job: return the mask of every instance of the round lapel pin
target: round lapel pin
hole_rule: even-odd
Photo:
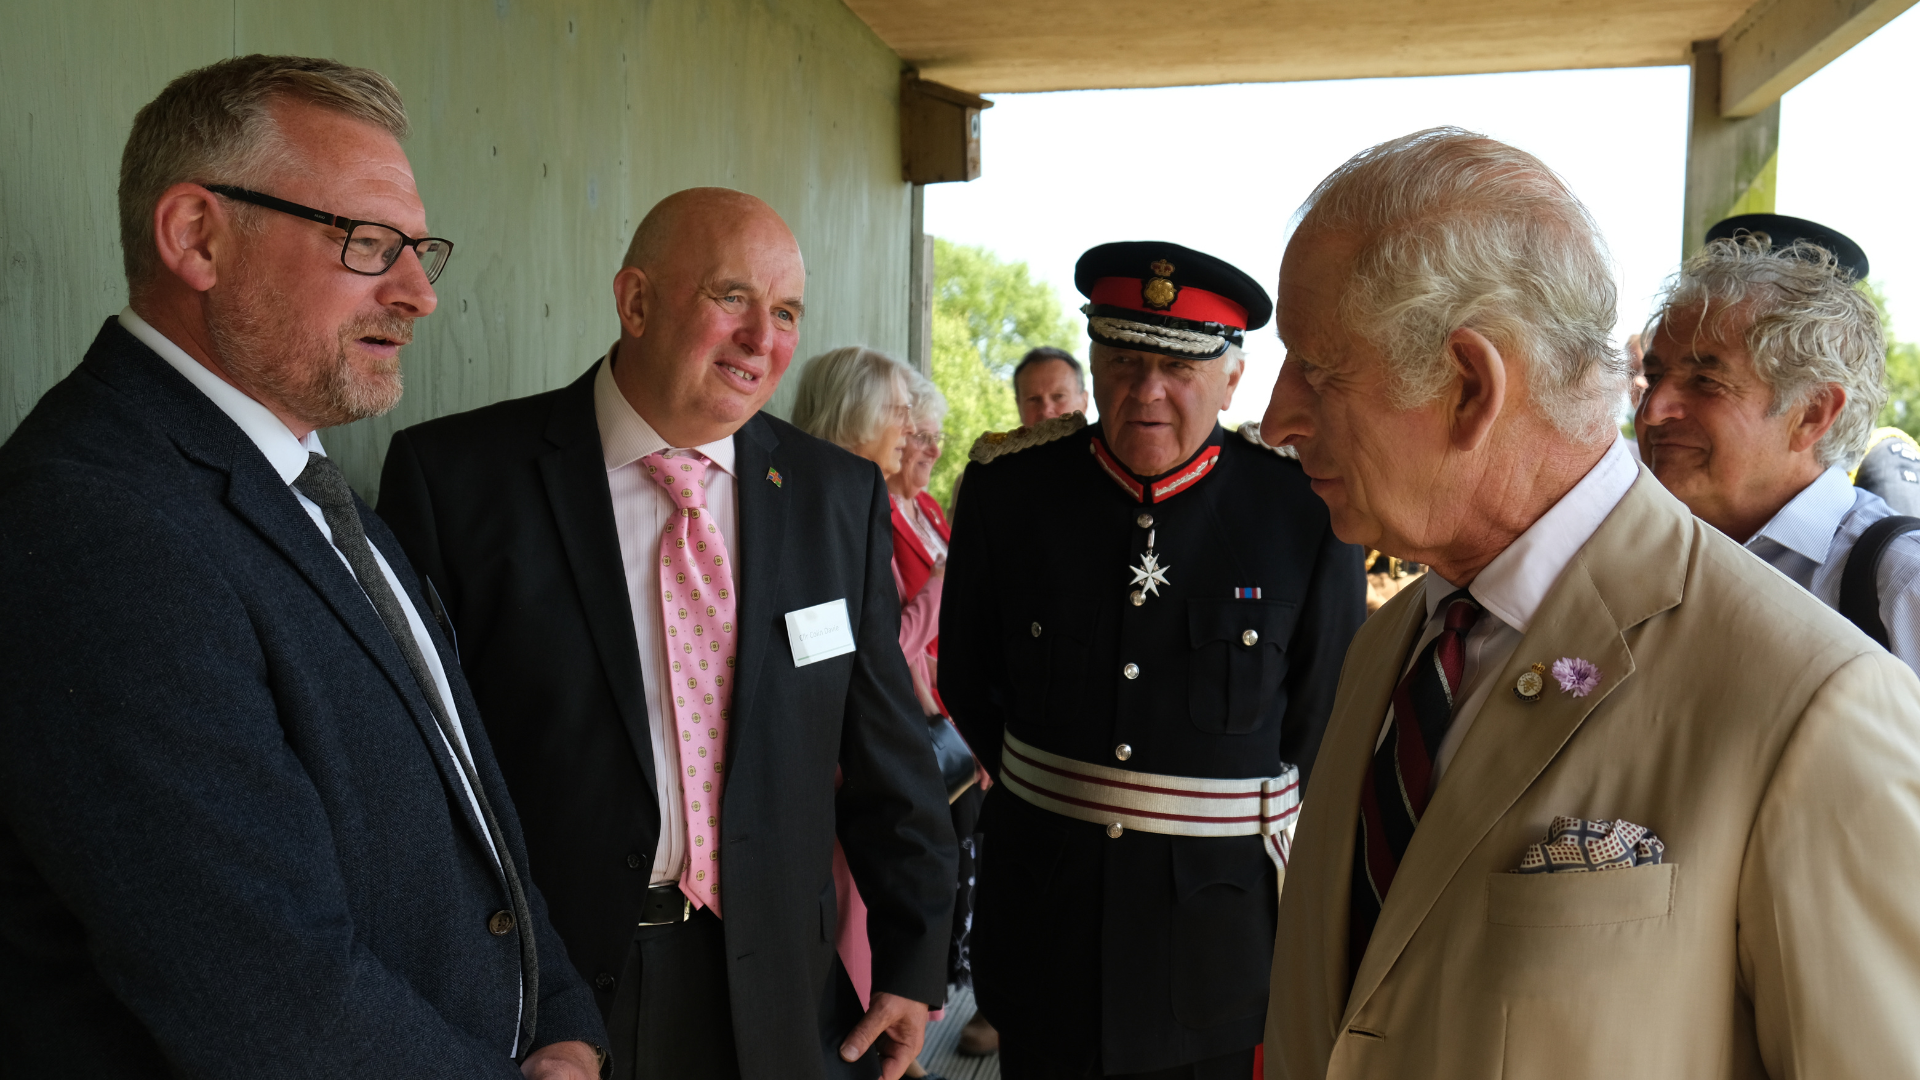
[[[1546,664],[1534,662],[1528,670],[1520,674],[1513,688],[1514,696],[1524,702],[1535,702],[1539,699],[1545,687]]]

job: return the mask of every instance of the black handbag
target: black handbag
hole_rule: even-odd
[[[956,727],[945,716],[933,715],[926,718],[930,740],[950,804],[958,799],[977,779],[976,763],[970,748]]]

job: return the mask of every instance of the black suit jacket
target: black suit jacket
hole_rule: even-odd
[[[1089,449],[1099,425],[968,468],[956,513],[941,625],[940,692],[978,754],[997,772],[1005,730],[1038,748],[1089,763],[1161,775],[1224,778],[1271,777],[1289,762],[1308,774],[1328,720],[1346,648],[1365,614],[1361,551],[1339,541],[1298,463],[1216,427],[1210,440],[1221,452],[1210,474],[1162,502],[1142,505],[1102,470]],[[1258,837],[1180,837],[1130,830],[1112,839],[1102,824],[1071,819],[1027,803],[1000,784],[985,799],[973,959],[981,1005],[1010,1038],[1046,1039],[1054,1048],[1094,1054],[1113,1073],[1147,1072],[1244,1050],[1262,1039],[1277,905],[1275,870]],[[1168,583],[1132,604],[1133,575],[1151,536]]]
[[[762,414],[737,432],[739,644],[722,814],[725,935],[740,1062],[746,1077],[806,1077],[821,1072],[817,1005],[831,958],[836,912],[829,860],[836,827],[869,913],[874,988],[931,1003],[941,1002],[956,854],[942,788],[900,647],[887,491],[874,465]],[[395,433],[383,473],[380,508],[416,565],[435,582],[451,616],[470,678],[529,833],[534,869],[575,963],[609,1007],[650,875],[659,827],[647,702],[593,400],[596,365],[567,388],[424,423]],[[844,597],[858,647],[855,653],[795,668],[784,613]],[[835,764],[846,774],[835,804]]]
[[[0,451],[0,958],[0,1025],[7,1073],[101,1077],[518,1077],[509,1055],[520,1005],[520,929],[495,937],[486,922],[510,904],[502,878],[420,689],[357,581],[256,446],[213,402],[112,320],[77,370],[47,394]],[[537,1042],[606,1040],[589,991],[568,966],[537,893],[529,891],[544,968]],[[477,769],[516,861],[525,866],[524,843],[502,778],[453,655],[436,638]],[[419,611],[427,610],[395,538],[363,507],[369,539],[385,553]]]

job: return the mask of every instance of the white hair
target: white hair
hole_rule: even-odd
[[[1464,326],[1482,333],[1506,356],[1525,362],[1534,407],[1560,432],[1586,442],[1610,433],[1628,378],[1627,364],[1611,344],[1618,295],[1610,259],[1594,220],[1560,177],[1533,155],[1475,133],[1447,126],[1417,132],[1362,151],[1322,181],[1296,215],[1300,234],[1325,231],[1351,237],[1360,243],[1338,310],[1347,326],[1382,352],[1393,376],[1393,404],[1413,408],[1439,397],[1458,371],[1448,357],[1447,340]]]
[[[793,424],[810,434],[849,449],[867,443],[880,432],[897,400],[914,401],[912,378],[917,374],[907,365],[883,353],[861,346],[849,346],[825,352],[808,361],[801,373],[792,413]]]
[[[933,382],[919,371],[909,368],[909,381],[912,397],[911,413],[914,426],[918,430],[939,430],[949,410],[949,405],[943,394]]]
[[[1680,314],[1683,325],[1697,313],[1691,333],[1746,348],[1756,373],[1773,395],[1769,416],[1807,403],[1829,384],[1838,384],[1847,394],[1842,411],[1814,449],[1823,465],[1850,468],[1865,452],[1874,423],[1887,399],[1884,329],[1874,304],[1852,285],[1850,276],[1828,250],[1801,240],[1777,253],[1759,237],[1747,236],[1712,241],[1670,278],[1644,337],[1650,342],[1657,326]]]

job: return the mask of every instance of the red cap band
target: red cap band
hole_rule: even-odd
[[[1180,287],[1173,304],[1168,309],[1154,309],[1146,306],[1143,296],[1144,278],[1105,277],[1098,280],[1093,287],[1089,298],[1094,305],[1124,308],[1151,314],[1162,314],[1199,322],[1212,322],[1245,330],[1249,318],[1244,307],[1222,295],[1190,286]]]

